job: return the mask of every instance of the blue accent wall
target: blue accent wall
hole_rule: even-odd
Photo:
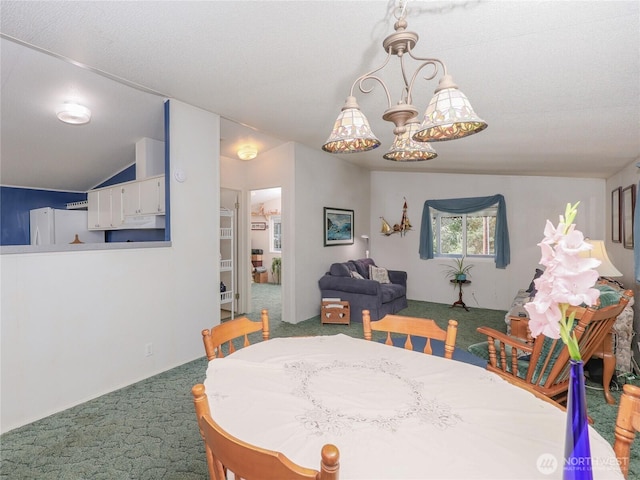
[[[100,188],[135,180],[136,176],[135,163],[128,167],[119,173],[115,175],[99,185],[94,188]]]
[[[30,245],[30,223],[29,214],[30,210],[45,207],[50,207],[62,209],[66,209],[66,204],[72,202],[83,201],[87,199],[87,193],[64,192],[12,187],[0,187],[0,245]]]
[[[170,181],[171,177],[170,154],[170,100],[166,100],[164,104],[164,124],[165,146],[165,220],[164,241],[171,241],[171,220],[170,197]]]

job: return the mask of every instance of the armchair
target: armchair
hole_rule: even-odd
[[[553,339],[540,335],[530,343],[490,328],[480,327],[476,331],[487,336],[488,341],[469,346],[469,351],[488,360],[487,369],[505,378],[512,383],[529,387],[561,403],[566,401],[569,382],[569,354],[566,346],[561,339]],[[576,311],[573,331],[578,341],[583,361],[587,362],[592,356],[602,357],[605,365],[604,393],[608,404],[616,403],[609,391],[609,384],[615,368],[615,358],[612,351],[612,342],[611,331],[617,317],[624,309],[633,295],[632,290],[626,290],[617,303],[603,307],[573,307],[571,311]]]

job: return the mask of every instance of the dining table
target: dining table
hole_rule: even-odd
[[[243,348],[230,355],[209,362],[204,383],[212,417],[230,434],[253,445],[281,452],[294,462],[305,467],[319,469],[321,447],[330,442],[340,450],[340,480],[506,479],[504,480],[563,479],[566,412],[476,365],[339,334],[322,336],[275,338]],[[589,425],[592,473],[595,480],[624,479],[611,445]],[[575,469],[588,467],[574,464]]]

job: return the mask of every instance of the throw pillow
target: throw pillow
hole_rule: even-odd
[[[357,272],[355,271],[351,271],[351,277],[353,278],[360,279],[364,279],[364,277]]]
[[[370,265],[369,268],[369,279],[377,281],[380,283],[391,283],[389,279],[387,269]]]
[[[543,270],[536,268],[534,276],[527,290],[526,290],[529,294],[530,292],[530,297],[535,297],[537,290],[535,286],[535,280],[541,276],[543,272]]]
[[[346,277],[350,276],[350,271],[347,266],[343,263],[335,263],[331,265],[330,270],[330,274],[333,276],[346,276]]]

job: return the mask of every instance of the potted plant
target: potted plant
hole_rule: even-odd
[[[456,282],[462,282],[466,280],[469,275],[470,270],[473,268],[473,264],[465,264],[466,256],[461,256],[463,257],[453,259],[453,265],[444,265],[448,268],[444,272],[447,277]]]
[[[279,284],[281,283],[281,257],[274,257],[272,260],[271,271],[273,276],[274,282],[274,283]]]

